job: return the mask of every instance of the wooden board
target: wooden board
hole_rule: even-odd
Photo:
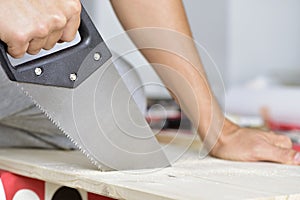
[[[208,157],[202,160],[198,159],[198,153],[194,150],[190,150],[181,157],[172,167],[163,169],[150,171],[146,170],[102,172],[96,170],[80,152],[72,151],[57,151],[41,150],[19,149],[2,149],[0,152],[0,168],[18,174],[31,177],[61,185],[83,189],[90,192],[119,199],[128,199],[137,200],[146,199],[157,200],[164,199],[215,200],[226,199],[230,200],[253,199],[274,199],[278,200],[283,199],[300,199],[300,168],[296,166],[290,166],[267,163],[246,163],[226,161]],[[168,154],[173,154],[181,151],[180,146],[174,146],[168,149]]]

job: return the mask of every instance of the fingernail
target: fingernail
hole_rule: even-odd
[[[300,153],[299,152],[295,154],[294,159],[295,162],[300,163]]]

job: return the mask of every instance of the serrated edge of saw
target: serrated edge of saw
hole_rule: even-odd
[[[43,113],[51,122],[76,146],[78,150],[86,156],[90,162],[100,170],[102,171],[104,170],[100,163],[97,161],[83,148],[61,127],[60,126],[59,122],[55,121],[47,111],[47,110],[42,107],[30,94],[26,89],[24,89],[21,85],[17,84],[17,88],[18,86],[26,96],[29,97],[36,107],[43,112]]]

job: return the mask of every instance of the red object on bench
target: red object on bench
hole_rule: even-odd
[[[47,184],[43,181],[22,176],[11,173],[6,171],[0,170],[0,200],[59,200],[63,199],[66,200],[113,200],[110,198],[90,193],[84,192],[79,192],[75,189],[70,188],[66,187],[58,187],[58,189],[53,191],[53,194],[46,196]]]
[[[45,200],[44,187],[44,182],[38,180],[25,177],[9,173],[9,172],[4,171],[0,171],[0,176],[4,191],[6,196],[6,200],[14,200],[15,197],[16,199],[18,195],[21,196],[23,190],[23,193],[31,193],[29,192],[30,190],[34,196],[34,194],[41,200]]]

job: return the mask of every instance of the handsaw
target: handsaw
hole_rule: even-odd
[[[164,152],[134,101],[130,93],[112,62],[112,55],[84,8],[82,8],[79,32],[81,38],[78,44],[15,66],[12,65],[7,55],[7,46],[1,41],[0,48],[1,65],[10,81],[18,82],[18,85],[34,103],[89,159],[95,165],[102,170],[127,170],[157,168],[171,166]]]

